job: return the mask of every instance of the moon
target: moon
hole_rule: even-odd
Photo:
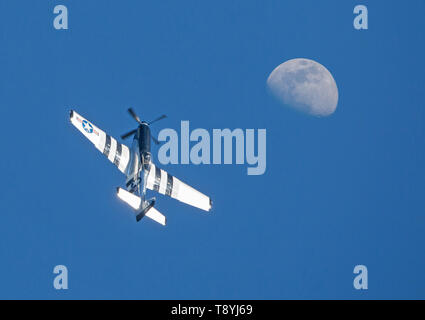
[[[332,75],[324,66],[319,63],[308,59],[298,58],[284,62],[274,69],[267,80],[267,86],[276,98],[285,105],[307,114],[318,117],[325,117],[334,113],[337,107],[339,94],[336,83]]]

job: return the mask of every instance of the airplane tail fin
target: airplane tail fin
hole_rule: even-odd
[[[166,225],[166,217],[154,208],[155,200],[156,199],[152,199],[148,201],[144,201],[139,197],[121,188],[117,188],[117,196],[131,207],[136,210],[136,220],[139,221],[145,216],[146,216],[158,223],[162,225]]]

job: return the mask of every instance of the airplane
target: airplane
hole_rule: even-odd
[[[167,218],[154,207],[156,198],[146,199],[146,193],[147,189],[152,190],[208,212],[212,207],[212,202],[209,197],[191,187],[185,183],[156,166],[152,161],[151,156],[151,138],[156,145],[160,142],[151,135],[150,125],[157,121],[164,119],[165,115],[159,117],[150,122],[142,121],[132,108],[127,109],[134,120],[138,123],[138,127],[120,136],[124,140],[133,136],[133,142],[130,148],[115,139],[100,129],[91,122],[73,110],[70,111],[70,121],[84,136],[94,144],[96,148],[106,156],[120,171],[126,175],[126,190],[119,187],[117,189],[117,196],[135,210],[136,220],[138,223],[145,215],[165,227]]]

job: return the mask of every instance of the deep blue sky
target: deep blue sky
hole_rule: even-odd
[[[425,102],[425,1],[391,1],[13,1],[0,0],[0,98],[2,146],[0,204],[0,298],[53,298],[228,299],[339,298],[367,299],[382,298],[425,298]],[[192,128],[267,128],[267,170],[265,176],[246,176],[246,166],[176,165],[161,167],[214,198],[214,211],[210,215],[160,195],[156,207],[169,218],[166,228],[145,219],[137,224],[131,210],[115,197],[115,187],[124,184],[124,176],[95,149],[68,121],[68,112],[72,107],[115,138],[135,126],[125,110],[131,105],[146,120],[165,113],[170,117],[154,126],[156,135],[162,127],[179,128],[181,120],[190,120]],[[278,104],[267,92],[265,85],[269,73],[280,63],[300,56],[318,61],[333,73],[339,89],[340,99],[336,113],[325,120],[299,114]],[[53,266],[64,263],[69,269],[69,291],[53,290]],[[58,4],[68,5],[70,30],[58,31],[53,28],[53,7]],[[356,31],[353,27],[353,7],[365,3],[369,9],[369,31]],[[353,267],[363,263],[369,268],[369,291],[353,290]]]

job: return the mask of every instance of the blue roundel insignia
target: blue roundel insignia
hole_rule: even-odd
[[[86,120],[83,120],[82,123],[83,128],[86,132],[91,133],[93,132],[93,128],[91,124]]]

